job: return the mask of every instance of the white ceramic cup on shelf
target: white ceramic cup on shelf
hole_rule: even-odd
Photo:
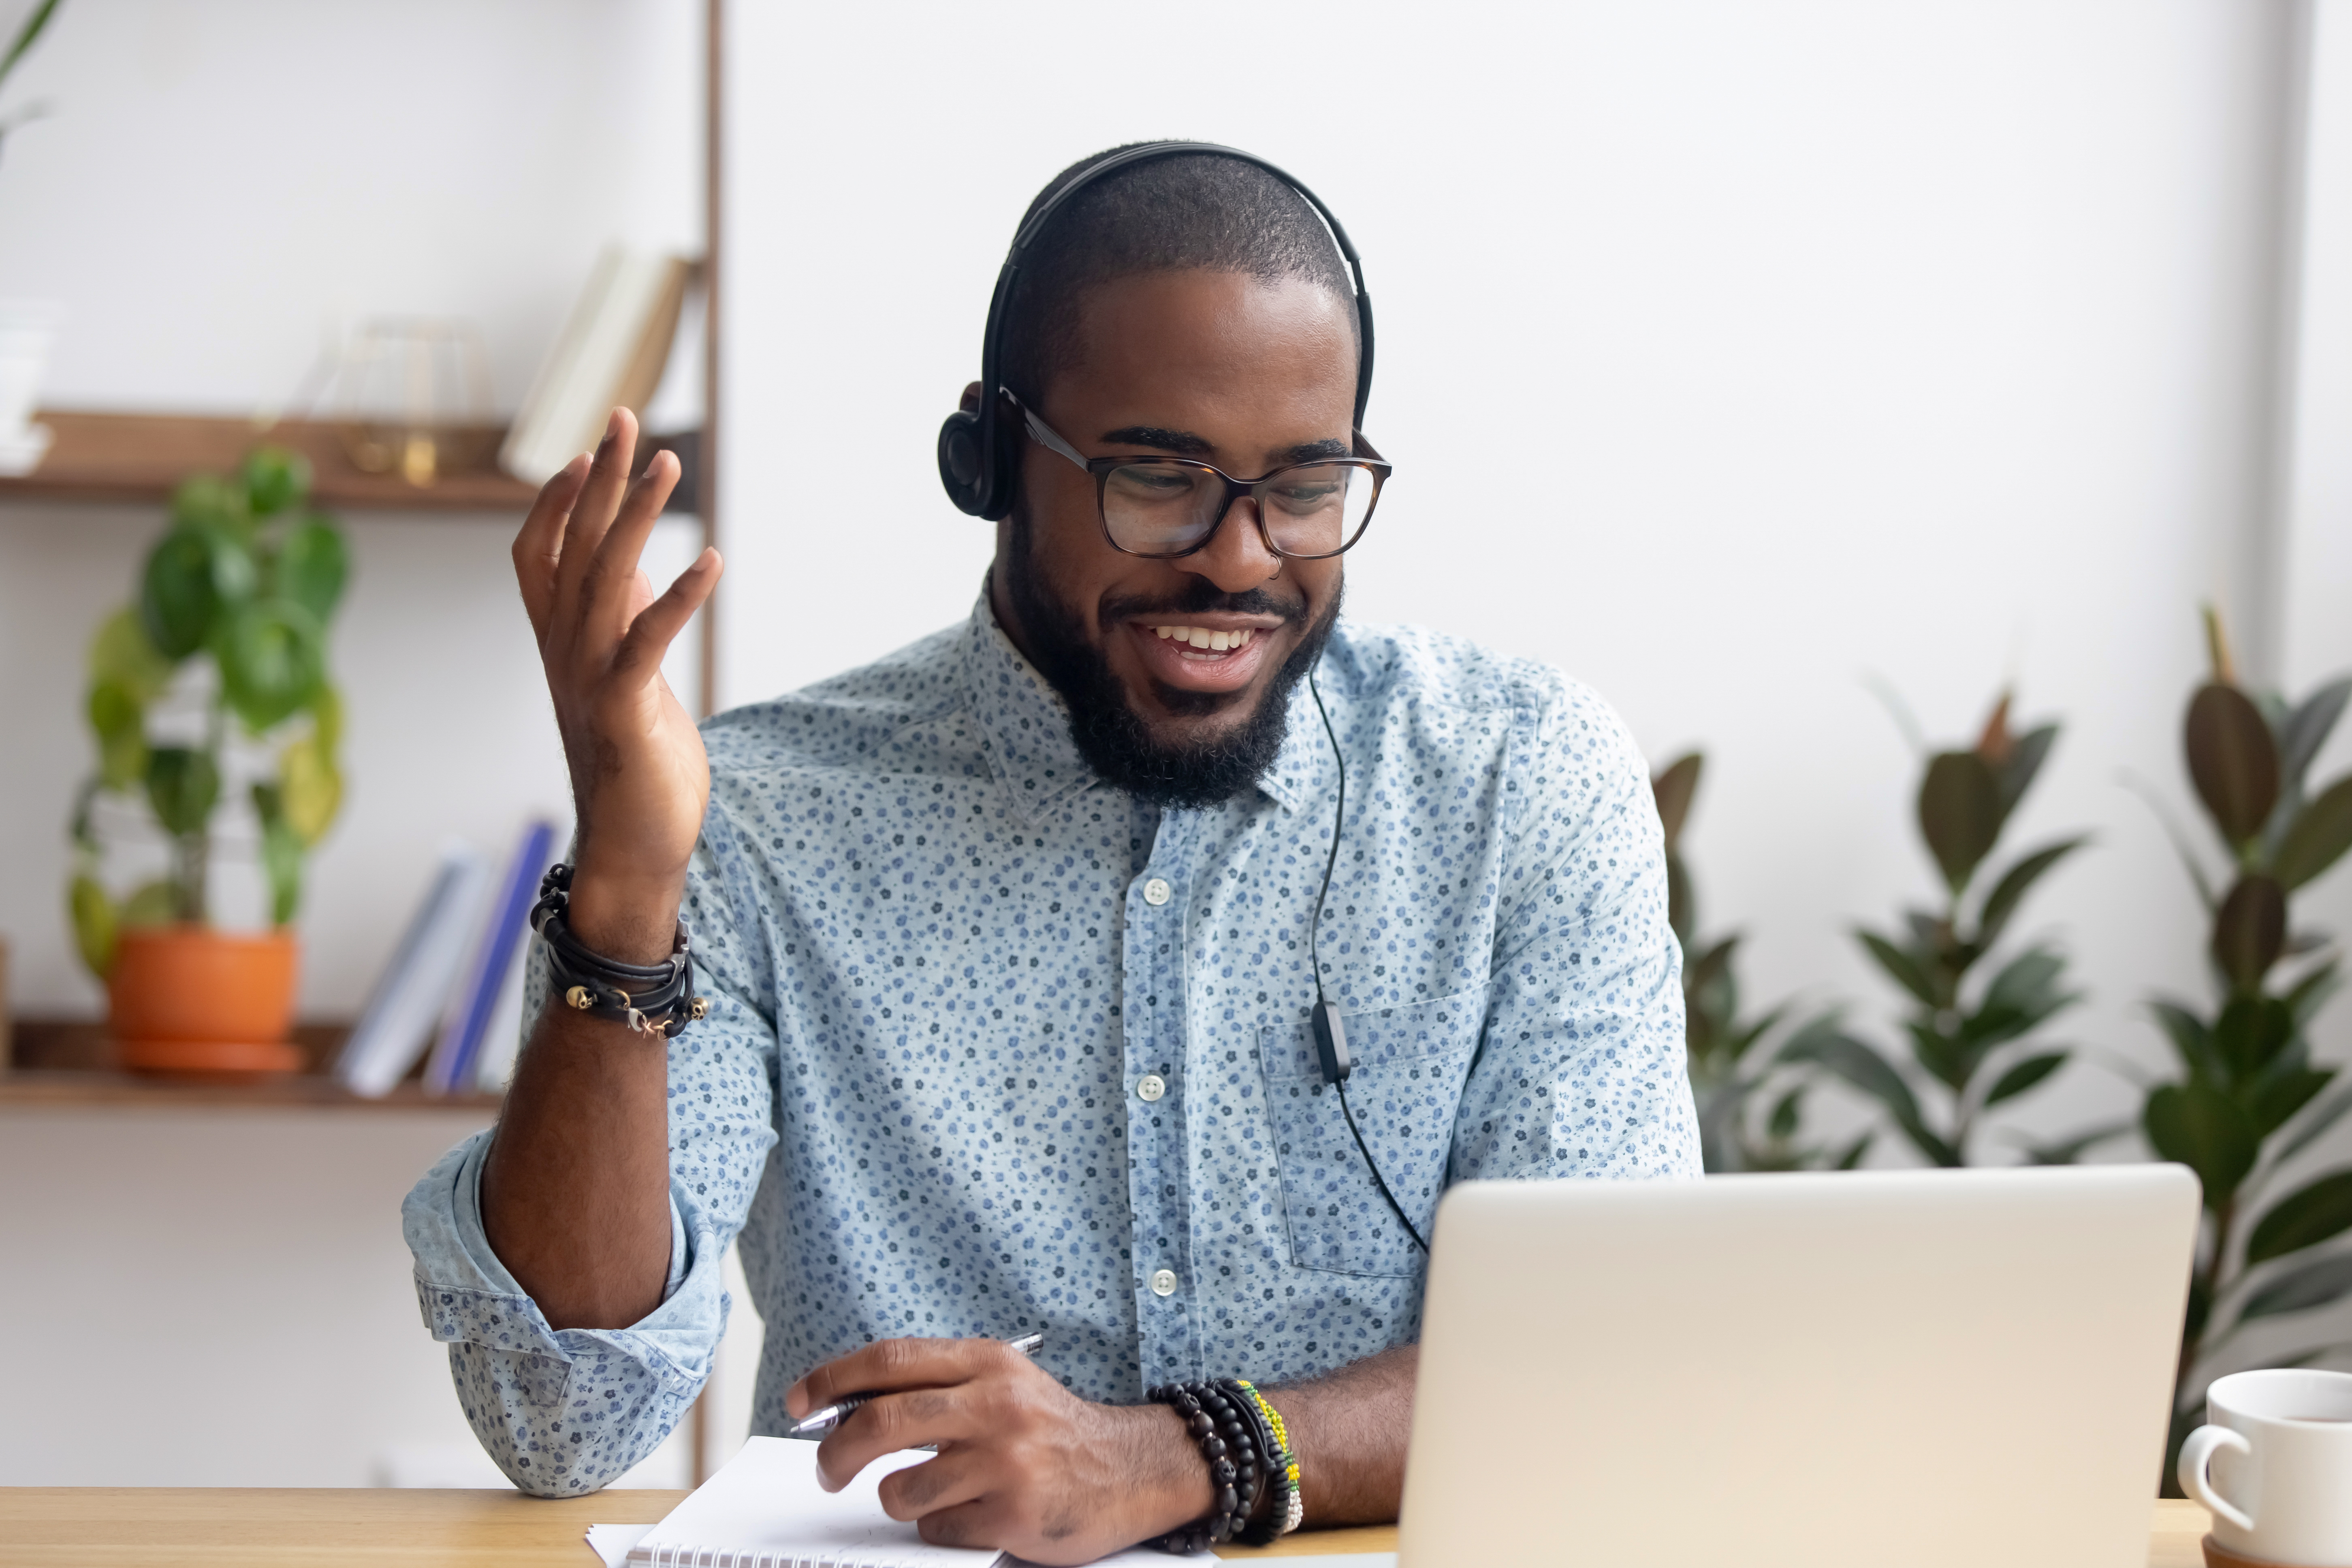
[[[2191,1432],[2179,1455],[2178,1477],[2184,1492],[2213,1511],[2213,1542],[2236,1555],[2297,1568],[2352,1568],[2352,1373],[2279,1368],[2244,1372],[2219,1379],[2209,1387],[2207,1424]]]

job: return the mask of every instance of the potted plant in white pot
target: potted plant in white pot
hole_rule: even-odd
[[[104,622],[91,646],[87,711],[98,747],[97,766],[79,794],[70,827],[77,858],[68,897],[79,953],[109,988],[111,1027],[126,1068],[159,1072],[281,1072],[302,1065],[290,1035],[299,948],[289,925],[299,904],[304,858],[335,817],[343,787],[336,761],[341,703],[326,670],[325,633],[347,576],[346,546],[335,521],[305,506],[310,474],[301,458],[265,447],[232,479],[199,476],[180,487],[166,531],[146,558],[134,603]],[[248,826],[268,893],[269,928],[257,933],[224,931],[212,924],[211,882],[219,816],[239,800],[250,806]],[[107,887],[100,808],[134,828],[160,829],[169,853],[166,872],[118,899]]]

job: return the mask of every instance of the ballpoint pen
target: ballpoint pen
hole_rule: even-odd
[[[848,1395],[814,1412],[788,1429],[787,1436],[797,1438],[822,1437],[852,1412],[880,1394],[875,1392],[862,1392]],[[1043,1332],[1030,1332],[1005,1342],[1010,1347],[1026,1355],[1034,1356],[1043,1346]]]

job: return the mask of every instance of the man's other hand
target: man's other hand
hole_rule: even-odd
[[[848,1415],[818,1447],[820,1483],[837,1491],[877,1457],[933,1443],[940,1456],[884,1477],[878,1494],[892,1518],[917,1521],[923,1539],[940,1545],[996,1548],[1043,1564],[1079,1564],[1200,1519],[1212,1503],[1206,1463],[1179,1417],[1164,1405],[1113,1406],[1079,1400],[1021,1352],[993,1340],[884,1340],[814,1369],[786,1392],[786,1408],[794,1420],[856,1392],[881,1394]]]
[[[671,641],[709,595],[722,570],[718,552],[708,548],[657,599],[637,563],[680,471],[675,457],[658,452],[634,485],[627,477],[637,437],[637,422],[626,409],[614,409],[596,453],[575,458],[544,485],[512,548],[518,581],[539,645],[571,775],[578,819],[577,851],[569,916],[572,930],[591,949],[620,962],[657,963],[668,954],[686,873],[709,796],[709,763],[696,727],[662,677],[661,661]]]

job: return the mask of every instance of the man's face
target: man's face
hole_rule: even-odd
[[[1207,547],[1177,560],[1139,558],[1113,549],[1102,533],[1093,476],[1024,437],[1021,506],[1000,528],[992,604],[1010,636],[1071,702],[1082,750],[1112,784],[1180,805],[1223,798],[1255,778],[1280,742],[1286,696],[1328,635],[1342,585],[1341,560],[1286,561],[1268,549],[1254,500],[1237,499]],[[1350,452],[1356,369],[1351,303],[1305,281],[1262,282],[1244,275],[1195,270],[1135,276],[1097,287],[1081,300],[1079,352],[1045,389],[1039,416],[1087,456],[1185,456],[1251,479],[1286,464]],[[1204,649],[1162,632],[1192,627],[1231,646]]]

